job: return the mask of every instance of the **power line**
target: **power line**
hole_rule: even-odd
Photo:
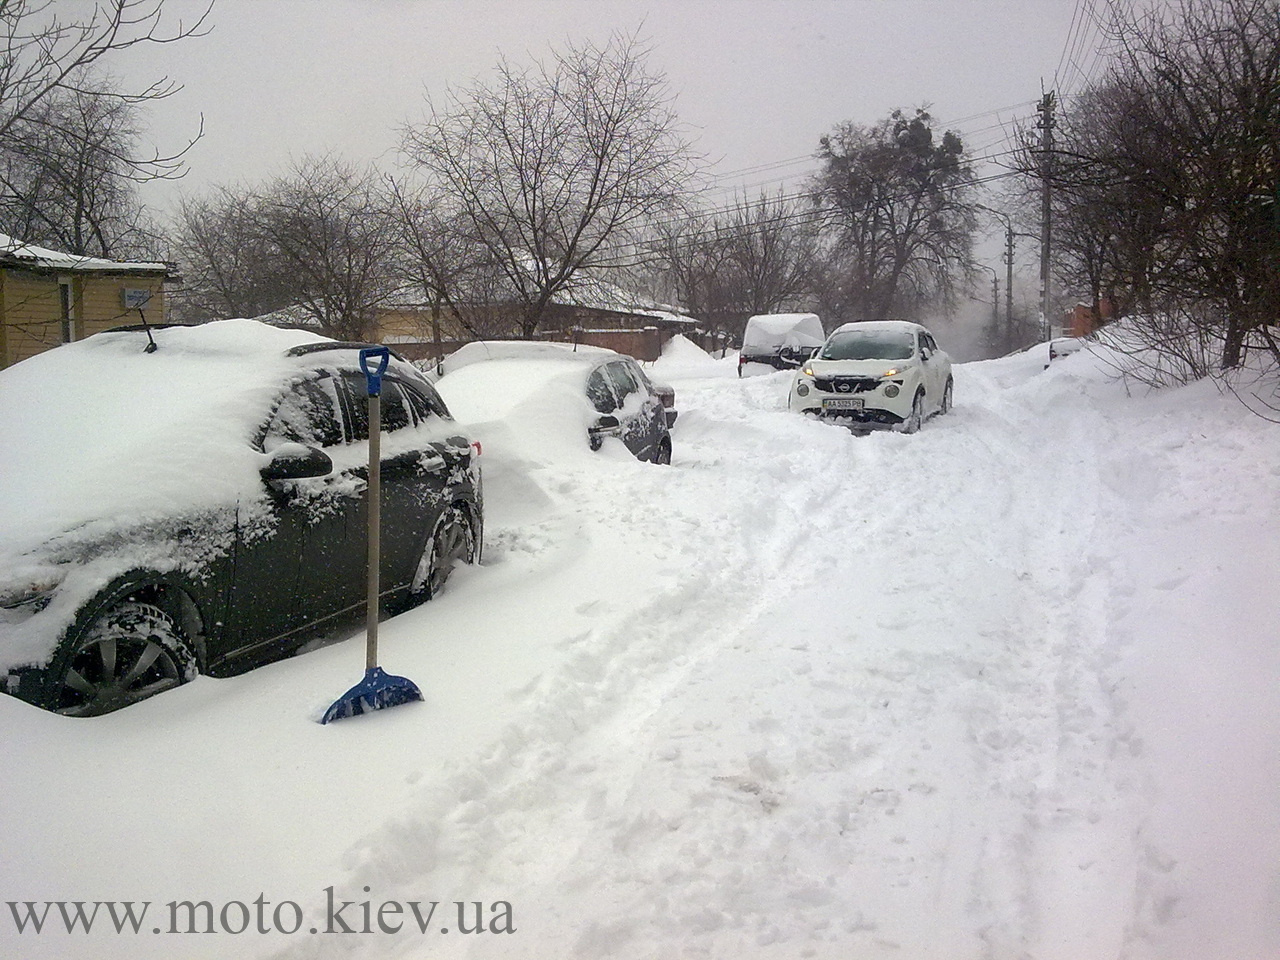
[[[963,129],[964,125],[975,121],[997,116],[1007,111],[1024,109],[1035,104],[1036,100],[1028,100],[976,113],[950,121],[938,122],[937,127],[942,130],[955,130],[964,141],[991,131],[1003,129],[1003,121],[969,130]],[[719,189],[722,182],[746,175],[770,172],[802,164],[813,164],[817,158],[813,153],[754,165],[706,176],[715,185],[704,188],[708,191]],[[791,177],[779,177],[748,185],[752,188],[773,183],[784,182]]]
[[[753,223],[750,227],[758,227],[788,223],[799,225],[817,223],[839,216],[838,211],[815,207],[809,210],[788,211]],[[667,227],[685,223],[712,220],[717,216],[733,212],[741,208],[741,203],[720,208],[704,209],[658,221],[654,226]],[[1020,175],[1020,170],[1008,169],[997,173],[980,176],[956,182],[954,187],[979,187]],[[788,204],[811,199],[812,194],[805,192],[768,198],[769,202]],[[880,197],[880,202],[899,202],[911,199],[915,192],[903,192]],[[710,226],[716,233],[729,226],[712,222]]]

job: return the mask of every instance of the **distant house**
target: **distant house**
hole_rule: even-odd
[[[1075,305],[1072,309],[1065,312],[1061,330],[1062,336],[1083,337],[1091,335],[1101,326],[1115,318],[1116,314],[1114,302],[1110,298],[1104,297],[1092,304],[1082,302]]]
[[[619,287],[580,273],[570,286],[560,291],[548,306],[534,339],[578,343],[611,348],[645,362],[657,359],[666,343],[679,333],[699,342],[707,340],[697,320],[684,316],[671,307],[628,292]],[[432,306],[416,287],[375,307],[373,323],[367,334],[370,341],[389,345],[409,361],[437,361],[470,341],[521,338],[520,305],[504,300],[463,304],[459,309],[466,316],[470,330],[451,310]],[[276,326],[323,331],[313,314],[295,305],[255,318]]]
[[[176,278],[176,269],[170,263],[115,261],[67,254],[24,243],[0,234],[0,369],[63,343],[80,340],[92,334],[115,327],[147,321],[159,324],[165,318],[164,282]]]
[[[672,307],[630,294],[614,285],[579,274],[572,285],[555,296],[535,337],[540,340],[582,343],[610,348],[643,361],[656,360],[666,342],[678,333],[697,338],[699,322],[675,311]],[[481,338],[470,334],[448,315],[433,320],[431,307],[406,298],[381,310],[373,338],[389,345],[413,360],[439,359],[468,341]],[[471,305],[467,311],[483,319],[484,339],[519,338],[518,309],[512,304]]]

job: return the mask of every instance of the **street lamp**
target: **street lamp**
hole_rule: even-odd
[[[999,279],[998,272],[992,267],[988,265],[979,263],[975,265],[992,272],[992,328],[994,339],[998,341],[999,333]]]
[[[1013,335],[1012,304],[1013,274],[1015,232],[1012,225],[1011,219],[1007,214],[981,204],[977,204],[977,208],[1003,219],[1006,230],[1006,247],[1004,255],[1004,260],[1007,269],[1006,276],[1006,315],[1005,319],[1006,341],[1012,347]]]
[[[1006,335],[1011,346],[1013,345],[1014,334],[1012,314],[1013,267],[1014,263],[1015,237],[1038,238],[1037,234],[1014,231],[1010,216],[1006,213],[982,204],[975,204],[976,208],[993,215],[1003,221],[1005,227],[1006,241],[1003,259],[1007,267],[1006,280]]]

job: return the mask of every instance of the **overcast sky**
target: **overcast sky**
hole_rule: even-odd
[[[203,114],[205,135],[189,154],[189,174],[179,185],[148,191],[147,201],[160,205],[220,183],[255,183],[284,170],[292,158],[328,150],[392,167],[401,126],[423,114],[426,95],[489,78],[499,54],[524,63],[569,40],[606,40],[612,31],[637,32],[652,44],[651,66],[666,75],[691,141],[711,163],[720,191],[794,186],[810,168],[819,137],[840,121],[873,122],[895,109],[931,104],[935,118],[962,133],[977,156],[1001,149],[1008,123],[1029,116],[1045,87],[1079,85],[1095,64],[1096,35],[1077,16],[1078,0],[500,0],[215,0],[207,36],[164,47],[143,48],[113,68],[133,83],[168,75],[184,89],[151,112],[151,129],[161,148],[171,148],[195,133]],[[207,0],[165,0],[166,22],[195,18]]]

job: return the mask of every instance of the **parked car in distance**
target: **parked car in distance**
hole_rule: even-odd
[[[919,323],[900,320],[879,320],[844,324],[831,333],[816,354],[795,373],[788,402],[791,410],[843,424],[857,430],[894,429],[914,434],[929,416],[948,413],[953,403],[953,381],[949,356],[938,348],[932,334]]]
[[[794,369],[810,357],[824,341],[825,333],[819,317],[811,313],[793,313],[789,314],[764,314],[750,317],[745,325],[737,371],[740,377]]]
[[[5,692],[59,713],[80,717],[110,712],[204,674],[226,676],[292,653],[306,640],[364,617],[367,576],[368,407],[358,345],[245,320],[225,320],[197,326],[110,331],[48,351],[0,371],[0,413],[7,425],[0,442],[0,655]],[[483,507],[478,450],[459,428],[433,387],[411,364],[393,357],[381,384],[382,602],[389,611],[402,609],[437,595],[456,564],[476,560],[482,539]]]
[[[1048,361],[1045,365],[1047,369],[1052,362],[1085,349],[1088,344],[1087,339],[1082,337],[1062,337],[1049,340],[1048,348]]]
[[[633,358],[602,347],[540,341],[482,341],[465,345],[442,361],[436,387],[462,421],[472,424],[502,421],[514,422],[553,419],[593,450],[599,450],[606,437],[617,437],[637,459],[669,465],[672,451],[671,428],[678,416],[672,387],[652,380]]]

